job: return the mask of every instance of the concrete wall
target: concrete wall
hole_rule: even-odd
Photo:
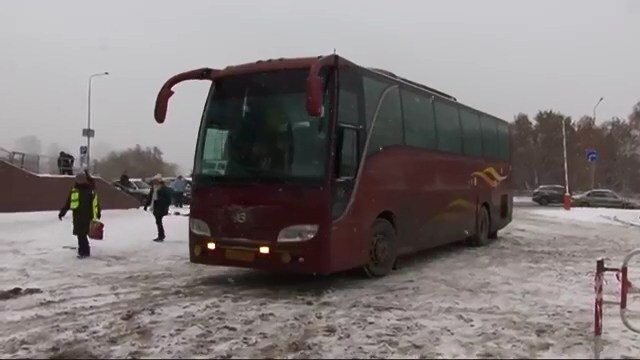
[[[0,212],[23,212],[59,210],[64,204],[74,181],[73,176],[39,175],[26,171],[4,161],[0,161]],[[127,209],[139,207],[139,203],[136,199],[112,186],[101,178],[95,178],[96,188],[102,209]]]

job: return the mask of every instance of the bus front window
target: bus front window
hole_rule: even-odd
[[[305,70],[286,70],[228,76],[217,79],[210,94],[201,129],[195,169],[196,175],[210,176],[217,180],[250,179],[309,180],[319,180],[324,178],[326,170],[328,128],[325,117],[313,118],[308,115],[305,106],[305,77],[309,71]]]

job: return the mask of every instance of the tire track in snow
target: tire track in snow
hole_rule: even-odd
[[[626,247],[636,233],[622,227],[615,239],[605,244],[597,234],[604,225],[581,224],[569,226],[560,221],[542,219],[524,212],[519,214],[500,240],[485,248],[468,249],[455,246],[430,252],[402,262],[400,269],[387,278],[375,280],[357,280],[346,275],[312,280],[302,277],[282,277],[249,271],[186,266],[177,262],[170,276],[156,266],[138,269],[139,273],[110,272],[105,275],[94,274],[97,285],[118,284],[122,299],[105,298],[103,303],[92,309],[85,303],[93,298],[112,296],[113,291],[103,289],[95,294],[79,294],[69,287],[56,296],[71,295],[70,299],[55,305],[67,308],[71,313],[52,312],[40,318],[26,319],[26,326],[0,330],[4,339],[14,331],[10,346],[0,347],[1,352],[15,356],[49,356],[53,354],[86,353],[102,357],[189,357],[193,356],[254,358],[263,356],[307,358],[316,357],[521,357],[590,356],[591,303],[592,279],[587,276],[575,278],[592,270],[592,259],[613,246]],[[84,344],[84,349],[73,346],[78,341]]]

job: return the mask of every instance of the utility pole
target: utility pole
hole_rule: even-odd
[[[596,176],[597,160],[593,160],[591,166],[591,189],[594,189],[596,185],[596,180],[595,182]],[[593,114],[592,114],[594,123],[595,125],[596,119],[596,111],[598,107],[600,104],[604,99],[602,96],[597,102],[594,107],[593,110]]]
[[[568,169],[567,154],[566,130],[566,123],[564,118],[561,119],[562,126],[563,148],[564,171],[565,183],[565,193],[563,199],[563,206],[565,210],[570,210],[571,206],[571,197],[569,189]]]
[[[93,129],[91,129],[91,98],[92,80],[96,77],[109,75],[109,72],[103,72],[94,74],[89,77],[88,93],[87,116],[87,128],[82,130],[83,136],[87,138],[86,153],[86,169],[89,173],[91,170],[91,152],[90,148],[91,142],[91,138],[95,136],[95,133]]]

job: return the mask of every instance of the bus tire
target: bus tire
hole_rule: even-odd
[[[469,240],[469,244],[472,246],[484,246],[490,244],[490,230],[491,226],[490,217],[486,206],[480,207],[476,221],[476,226],[475,233]]]
[[[370,278],[376,278],[388,275],[393,269],[397,259],[397,254],[396,231],[392,224],[387,220],[382,218],[378,218],[371,227],[371,231],[367,263],[362,268],[365,275]]]

